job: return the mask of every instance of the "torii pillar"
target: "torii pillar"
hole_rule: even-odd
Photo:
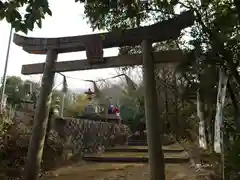
[[[48,122],[48,118],[50,107],[51,98],[51,94],[54,82],[54,78],[55,74],[54,69],[57,59],[58,53],[54,50],[48,50],[47,53],[43,75],[41,85],[40,95],[37,106],[36,111],[36,113],[34,117],[34,120],[32,132],[39,132],[37,133],[32,133],[32,134],[28,148],[27,161],[24,173],[24,179],[27,180],[35,180],[36,178],[36,173],[38,174],[39,172],[42,158],[43,150],[45,139],[46,131]]]
[[[162,163],[164,160],[164,156],[160,139],[161,135],[161,128],[162,124],[160,120],[159,121],[160,115],[158,112],[157,94],[156,90],[155,71],[155,66],[152,49],[152,42],[148,40],[143,40],[142,43],[143,68],[144,95],[145,105],[145,114],[146,120],[147,138],[148,145],[149,161],[149,172],[151,179],[152,180],[165,180],[164,173],[165,175],[164,170],[165,168],[160,166],[164,166],[164,163]]]

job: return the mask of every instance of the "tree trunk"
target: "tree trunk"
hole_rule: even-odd
[[[179,100],[178,95],[177,93],[174,93],[175,107],[175,125],[176,129],[175,127],[176,133],[175,131],[176,138],[179,142],[180,138],[180,132],[182,132],[182,126],[180,126],[179,119],[179,115],[178,102],[178,98]],[[173,84],[177,87],[176,75],[174,73],[173,78]]]
[[[169,109],[168,98],[168,94],[167,89],[168,88],[164,87],[165,101],[165,110],[166,120],[167,126],[167,130],[170,134],[170,132],[174,132],[174,125],[171,121],[170,123],[169,116]]]
[[[223,149],[222,150],[221,144],[223,143],[222,141],[222,137],[221,133],[223,121],[223,110],[225,98],[226,92],[226,90],[228,78],[225,74],[221,68],[219,71],[219,84],[218,88],[217,101],[216,105],[217,105],[216,111],[215,122],[215,126],[214,131],[215,129],[214,138],[214,148],[215,152],[220,153],[221,153]]]
[[[197,115],[199,119],[199,147],[203,149],[207,149],[207,144],[205,130],[204,109],[204,102],[203,93],[201,89],[198,89],[197,94]]]
[[[165,168],[163,152],[161,143],[160,138],[162,134],[162,129],[161,129],[163,124],[161,121],[158,111],[157,97],[156,88],[155,73],[154,58],[152,54],[152,45],[149,41],[145,40],[142,42],[143,66],[143,74],[144,86],[145,114],[146,118],[147,136],[148,145],[149,161],[149,175],[150,175],[149,179],[154,180],[165,180]]]
[[[234,118],[238,133],[240,130],[240,124],[239,113],[239,109],[238,102],[235,96],[233,88],[231,86],[230,81],[228,81],[227,87],[230,98],[232,102],[232,104],[234,108]]]
[[[209,121],[209,117],[207,115],[206,111],[204,111],[204,117],[205,115],[204,119],[205,121],[204,122],[204,126],[206,141],[207,147],[209,148],[210,141],[209,140],[210,133],[209,130],[209,126],[210,122]]]
[[[57,59],[57,54],[54,50],[49,50],[47,54],[46,62],[43,75],[41,87],[40,96],[38,103],[34,120],[34,122],[31,139],[29,145],[28,149],[27,160],[24,175],[24,180],[35,180],[39,179],[39,174],[41,163],[44,144],[46,131],[48,122],[48,118],[50,105],[51,93],[54,81],[54,74],[53,70]]]
[[[214,129],[215,121],[216,107],[214,102],[212,102],[211,105],[210,115],[209,130],[209,137],[210,147],[209,145],[208,149],[209,147],[212,152],[214,148],[214,133],[215,133]]]
[[[178,101],[179,103],[177,94],[175,94],[175,125],[176,129],[175,136],[176,134],[176,138],[179,142],[181,136],[182,130],[182,125],[180,125],[179,120],[180,119],[179,116]]]
[[[212,132],[215,132],[213,131],[212,130],[214,125],[213,121],[214,119],[212,110],[213,108],[213,102],[211,101],[206,104],[205,102],[206,108],[206,113],[204,114],[205,116],[205,132],[206,136],[207,146],[209,150],[213,150],[213,136],[214,136]],[[215,113],[214,114],[215,116]]]
[[[234,0],[234,3],[236,7],[238,15],[239,23],[240,21],[240,1],[238,0]]]

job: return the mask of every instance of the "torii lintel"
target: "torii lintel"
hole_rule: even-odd
[[[22,46],[25,51],[32,54],[46,54],[48,49],[54,49],[58,53],[63,53],[80,51],[84,51],[89,44],[93,44],[92,41],[101,38],[102,48],[121,47],[126,46],[130,46],[139,45],[143,40],[148,39],[153,43],[172,39],[176,39],[180,34],[181,30],[188,27],[194,23],[194,15],[192,11],[187,11],[168,20],[162,21],[152,25],[143,27],[123,30],[117,30],[105,33],[94,34],[77,36],[64,37],[58,38],[37,38],[22,36],[14,33],[13,41],[17,46]]]

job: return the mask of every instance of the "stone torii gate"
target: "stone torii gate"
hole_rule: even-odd
[[[34,38],[22,36],[15,34],[13,40],[15,44],[22,46],[24,51],[33,54],[46,54],[46,62],[29,65],[23,65],[22,70],[22,74],[27,75],[32,74],[43,73],[39,102],[36,111],[33,131],[28,150],[28,159],[24,175],[25,180],[37,180],[36,175],[39,171],[48,118],[50,94],[52,90],[55,72],[73,71],[91,69],[116,67],[132,65],[138,65],[143,64],[143,70],[145,106],[147,125],[147,129],[150,175],[150,180],[159,180],[164,172],[164,168],[159,168],[164,160],[161,143],[159,141],[161,133],[161,123],[157,117],[159,117],[158,113],[156,93],[156,85],[154,73],[154,63],[180,61],[184,59],[183,55],[178,51],[167,51],[152,53],[152,43],[173,39],[177,39],[182,29],[191,26],[194,22],[194,12],[188,11],[171,19],[148,26],[137,28],[124,30],[120,30],[104,33],[78,36],[57,38]],[[130,46],[138,45],[142,44],[142,54],[121,56],[105,58],[103,56],[103,48]],[[56,63],[58,54],[70,52],[82,51],[86,50],[87,60],[81,60],[60,62]]]

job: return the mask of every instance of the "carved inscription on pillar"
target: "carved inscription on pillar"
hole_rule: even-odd
[[[99,63],[103,63],[104,62],[103,53],[103,49],[102,40],[101,36],[92,36],[91,38],[90,36],[87,43],[85,43],[86,53],[87,58],[89,62],[89,64]]]

